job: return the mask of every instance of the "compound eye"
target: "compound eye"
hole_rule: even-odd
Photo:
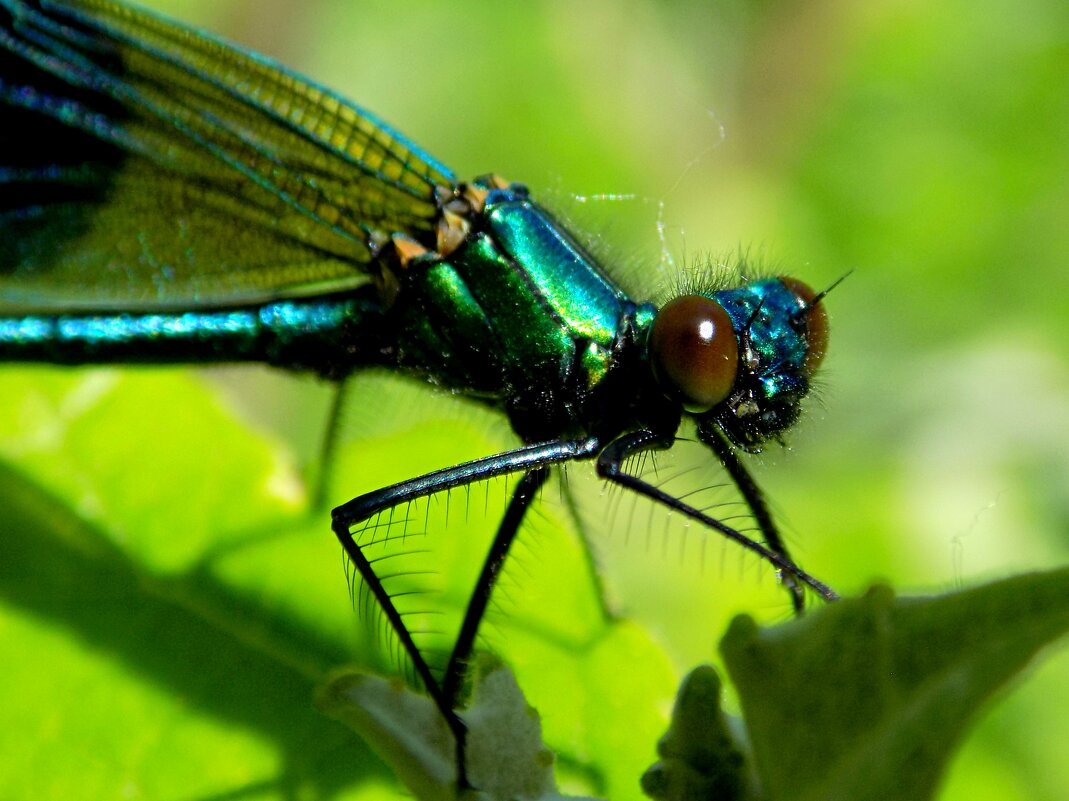
[[[780,276],[783,285],[799,298],[805,308],[803,313],[806,326],[805,336],[807,345],[806,355],[803,361],[803,370],[810,376],[816,371],[823,359],[827,349],[829,334],[829,324],[826,312],[820,301],[813,302],[817,297],[817,293],[805,283],[793,278]]]
[[[679,400],[687,411],[698,414],[707,411],[728,397],[734,384],[738,369],[738,342],[730,317],[719,303],[703,296],[685,295],[670,301],[658,313],[650,332],[649,354],[655,376],[668,395]]]

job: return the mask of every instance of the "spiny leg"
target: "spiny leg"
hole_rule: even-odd
[[[332,529],[371,595],[375,598],[386,620],[412,665],[455,737],[459,787],[468,786],[464,770],[464,746],[467,730],[453,708],[462,662],[468,657],[482,610],[468,610],[461,632],[461,640],[467,640],[466,646],[459,641],[447,668],[447,678],[454,687],[448,694],[435,678],[431,669],[404,622],[403,617],[368,558],[352,535],[352,527],[386,510],[446,490],[517,472],[526,473],[516,490],[495,541],[511,540],[534,493],[545,480],[546,468],[550,465],[577,459],[594,458],[601,445],[595,437],[580,440],[551,442],[527,446],[441,470],[356,497],[332,511]],[[494,552],[492,548],[483,572],[494,569]]]
[[[540,488],[549,476],[548,467],[541,467],[525,473],[515,490],[487,556],[471,597],[443,679],[442,692],[451,706],[455,704],[474,644],[479,625],[483,618],[498,575],[525,515]]]
[[[380,610],[411,662],[413,669],[427,690],[453,734],[456,744],[456,757],[458,768],[457,782],[459,788],[466,788],[468,784],[464,768],[463,754],[466,737],[466,728],[445,698],[426,660],[417,646],[396,605],[362,549],[349,532],[352,523],[362,521],[340,516],[336,508],[333,513],[332,528],[350,561],[355,566],[368,592],[376,599]],[[364,495],[353,500],[358,501],[368,497]],[[373,515],[373,510],[363,520]]]
[[[736,453],[724,439],[714,432],[706,432],[699,427],[698,434],[700,440],[712,449],[733,480],[753,514],[769,549],[794,564],[768,508],[764,495]],[[792,605],[796,614],[801,614],[805,604],[804,588],[793,572],[777,569],[791,597]]]
[[[623,463],[629,456],[643,451],[668,449],[673,443],[674,435],[666,435],[647,430],[641,430],[623,436],[608,445],[599,456],[596,464],[598,475],[611,482],[629,489],[709,527],[763,558],[784,574],[793,576],[796,581],[811,588],[827,601],[838,600],[838,593],[800,568],[784,554],[748,537],[735,529],[687,504],[637,476],[624,472]]]

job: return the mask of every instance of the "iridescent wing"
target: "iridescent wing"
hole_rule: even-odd
[[[148,13],[102,0],[64,2],[0,0],[0,314],[75,310],[185,308],[253,303],[275,298],[341,291],[366,283],[373,248],[394,231],[433,243],[436,186],[453,186],[451,172],[366,111],[260,57]]]

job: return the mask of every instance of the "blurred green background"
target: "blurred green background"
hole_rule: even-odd
[[[632,287],[656,295],[679,265],[740,254],[821,287],[854,270],[829,299],[833,335],[818,397],[784,449],[750,460],[804,566],[846,594],[883,579],[905,594],[939,592],[1069,560],[1069,6],[1058,0],[811,2],[501,2],[480,4],[212,0],[151,5],[270,55],[372,109],[465,177],[492,171],[522,181],[593,239],[595,249]],[[6,506],[0,574],[0,647],[6,655],[0,698],[0,786],[13,798],[386,798],[390,777],[357,741],[310,710],[311,691],[327,669],[349,662],[390,670],[380,644],[355,620],[325,515],[308,512],[306,487],[328,399],[324,386],[263,371],[65,371],[5,368],[0,374],[0,492]],[[717,542],[693,560],[649,510],[601,495],[582,467],[568,474],[588,521],[615,505],[632,534],[595,541],[613,603],[640,626],[603,626],[559,499],[552,491],[519,557],[524,576],[507,588],[520,623],[503,613],[497,640],[544,719],[570,787],[633,799],[681,671],[715,657],[715,643],[731,616],[743,610],[771,623],[790,614],[767,569]],[[510,444],[501,421],[450,399],[375,376],[357,390],[346,416],[348,433],[328,495],[332,501]],[[1063,647],[983,714],[948,774],[941,799],[1064,799],[1069,791],[1069,655]]]

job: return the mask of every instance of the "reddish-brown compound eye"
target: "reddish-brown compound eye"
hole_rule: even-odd
[[[807,352],[803,362],[803,369],[808,375],[812,375],[822,362],[828,346],[829,328],[828,318],[824,308],[820,301],[813,303],[818,294],[805,283],[793,278],[781,276],[780,281],[803,302],[806,308],[805,312]]]
[[[679,400],[688,412],[704,413],[728,397],[734,384],[738,368],[738,342],[730,317],[717,301],[701,296],[687,295],[672,300],[660,309],[650,331],[649,354],[655,376],[667,394]]]

